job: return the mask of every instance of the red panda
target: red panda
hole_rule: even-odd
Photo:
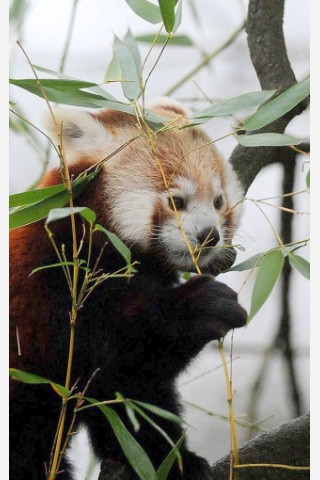
[[[224,160],[206,134],[198,127],[186,128],[188,111],[178,103],[168,99],[161,99],[150,107],[151,111],[169,120],[168,126],[158,131],[145,130],[133,115],[106,109],[95,113],[68,110],[55,112],[57,123],[62,125],[62,144],[70,173],[74,177],[109,156],[99,173],[76,199],[76,205],[90,207],[96,214],[98,223],[118,236],[129,247],[137,264],[133,278],[114,278],[98,286],[78,313],[72,380],[81,392],[95,370],[100,369],[90,383],[87,395],[101,401],[115,398],[115,391],[126,397],[150,403],[180,415],[181,409],[174,385],[175,379],[208,342],[223,337],[231,329],[244,326],[247,312],[238,304],[236,293],[213,277],[233,263],[235,256],[232,239],[241,217],[243,195],[236,176],[228,162]],[[71,306],[66,281],[60,268],[45,269],[30,275],[36,267],[53,264],[58,260],[44,227],[44,220],[11,231],[10,243],[10,366],[42,376],[58,383],[64,384],[69,345],[69,313]],[[60,411],[60,401],[47,384],[35,386],[12,381],[10,436],[10,476],[11,480],[45,478]],[[77,421],[87,425],[95,455],[106,464],[127,461],[113,433],[102,414],[96,407],[77,414]],[[171,448],[166,440],[142,420],[140,430],[132,433],[145,450],[157,469]],[[123,267],[123,259],[111,244],[103,250],[101,237],[97,234],[91,247],[91,259],[111,273]],[[183,464],[183,479],[190,480],[211,478],[211,469],[206,461],[190,452],[184,444],[181,449]],[[64,245],[66,258],[72,259],[72,245],[69,221],[62,220],[49,225],[57,245]],[[157,421],[175,443],[181,436],[182,430],[179,425],[157,417]],[[62,183],[60,168],[51,168],[41,181],[40,188]],[[204,275],[194,275],[186,283],[179,283],[179,271],[194,271]],[[71,467],[65,461],[57,478],[72,479]],[[117,411],[128,429],[133,430],[122,405],[117,405]],[[182,477],[175,464],[167,479],[174,480]],[[81,220],[77,218],[79,232],[81,236]],[[84,241],[82,255],[87,248]]]

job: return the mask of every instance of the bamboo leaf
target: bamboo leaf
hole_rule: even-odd
[[[108,65],[103,78],[104,82],[111,82],[118,81],[118,82],[122,80],[122,74],[120,65],[118,60],[115,55],[113,55],[111,60]]]
[[[310,188],[310,170],[309,170],[306,176],[306,184],[307,188],[311,189]]]
[[[95,212],[91,209],[87,207],[85,208],[79,212],[82,217],[89,223],[92,225],[94,224],[96,220],[96,216]]]
[[[33,65],[34,69],[43,73],[47,73],[59,79],[77,81],[82,81],[77,78],[66,74],[62,72],[57,71],[44,67],[34,64]]]
[[[161,45],[165,44],[167,40],[168,36],[166,35],[159,35],[155,36],[151,34],[150,35],[146,34],[147,35],[142,35],[135,37],[136,41],[146,43],[153,43]],[[185,46],[189,47],[194,45],[193,42],[189,36],[185,35],[172,35],[167,45],[170,46],[170,45],[175,46]]]
[[[288,255],[289,262],[292,268],[296,270],[307,279],[310,279],[310,263],[302,257],[298,255],[290,253]]]
[[[298,145],[302,143],[305,139],[299,139],[285,134],[273,133],[263,133],[261,134],[239,135],[235,135],[235,137],[240,144],[246,147],[251,147],[274,146],[281,146]]]
[[[26,191],[15,194],[9,195],[9,208],[11,208],[25,205],[30,204],[49,198],[59,192],[65,191],[65,184],[60,184],[44,188]]]
[[[130,100],[137,99],[141,95],[140,80],[140,73],[141,73],[136,64],[135,58],[132,53],[129,47],[116,36],[115,35],[114,42],[114,51],[116,58],[119,63],[121,69],[122,75],[122,88],[125,96]]]
[[[165,28],[168,33],[173,33],[174,28],[175,24],[175,0],[158,0],[159,5],[161,14]]]
[[[70,266],[72,267],[74,266],[74,262],[68,261],[64,261],[66,262],[61,262],[53,264],[45,265],[38,267],[33,270],[32,271],[29,276],[33,275],[33,274],[43,270],[48,269],[66,266]],[[89,269],[85,267],[81,267],[81,264],[85,263],[84,260],[80,260],[79,263],[80,268],[88,272],[90,270]]]
[[[168,455],[157,470],[157,480],[166,480],[175,460],[176,460],[176,456],[175,449],[180,448],[185,439],[186,434],[184,432],[183,434],[178,441],[173,449],[172,449]]]
[[[12,378],[21,382],[29,384],[50,384],[54,391],[64,398],[68,398],[71,394],[70,390],[63,386],[52,381],[37,375],[25,372],[14,368],[10,368],[9,373]]]
[[[274,94],[274,90],[265,90],[267,91],[250,92],[243,94],[239,96],[228,99],[215,102],[213,105],[201,111],[197,112],[193,114],[189,117],[193,124],[199,124],[204,122],[211,118],[232,115],[250,108],[257,106],[266,101]]]
[[[186,424],[185,420],[169,411],[155,405],[135,400],[129,400],[132,402],[138,405],[160,417],[175,423],[182,424]]]
[[[175,33],[179,27],[181,23],[182,17],[182,0],[175,0],[175,4],[176,6],[178,2],[177,10],[176,8],[175,20],[173,29],[173,33]]]
[[[255,283],[253,289],[251,303],[251,309],[248,320],[249,321],[253,318],[263,305],[269,296],[282,270],[284,262],[284,258],[281,250],[277,249],[278,250],[271,250],[267,252],[260,263]]]
[[[137,72],[139,77],[141,76],[142,62],[140,52],[135,38],[132,34],[132,33],[129,28],[124,38],[124,42],[125,44],[128,48],[129,49],[135,64]]]
[[[146,0],[126,0],[127,3],[132,10],[140,17],[152,24],[157,24],[161,22],[162,18],[161,13],[159,7]]]
[[[68,217],[72,215],[72,214],[76,214],[79,213],[87,207],[65,207],[63,208],[55,208],[51,210],[50,211],[48,215],[45,223],[48,224]]]
[[[133,426],[134,432],[138,432],[140,428],[140,424],[136,417],[135,411],[132,406],[130,402],[125,399],[119,392],[116,392],[116,398],[122,399],[128,418]]]
[[[99,404],[97,406],[105,416],[109,423],[123,451],[129,462],[141,480],[157,480],[156,473],[152,464],[147,454],[127,429],[116,412],[108,406]],[[95,399],[84,397],[88,402],[94,405],[97,401]]]
[[[264,253],[260,253],[255,255],[240,263],[228,269],[227,271],[242,271],[249,270],[258,266],[259,266],[264,255]]]
[[[242,128],[246,130],[257,130],[269,124],[275,120],[281,117],[291,110],[302,101],[310,94],[310,79],[309,77],[296,84],[263,106],[243,123]]]
[[[135,115],[133,107],[117,100],[106,92],[98,85],[90,82],[58,79],[41,79],[40,81],[43,89],[49,101],[60,104],[79,106],[93,108],[111,108]],[[10,83],[26,90],[33,94],[43,98],[43,94],[35,79],[11,79]],[[84,91],[83,88],[89,89],[92,91]]]
[[[93,224],[96,218],[95,214],[92,210],[87,207],[66,207],[62,208],[57,208],[50,210],[50,211],[46,220],[46,224],[69,217],[70,215],[79,213],[82,217],[90,223]]]
[[[69,196],[63,184],[60,185],[58,190],[55,194],[54,188],[51,192],[47,189],[44,189],[44,198],[34,203],[28,204],[10,213],[9,222],[10,229],[17,228],[46,218],[50,210],[63,207],[69,202]],[[73,198],[76,198],[83,190],[88,183],[99,173],[99,168],[97,170],[87,175],[77,179],[72,186]],[[37,192],[41,192],[40,188]],[[59,188],[63,186],[63,188]]]
[[[49,79],[42,79],[40,81],[49,101],[56,103],[77,106],[95,108],[108,108],[127,113],[135,116],[136,112],[132,105],[118,101],[97,84],[86,82],[79,80],[74,81]],[[42,98],[44,97],[35,79],[21,79],[23,80],[10,79],[11,83],[30,92]],[[146,121],[154,128],[160,128],[169,120],[147,110],[144,112]],[[140,92],[139,82],[125,82],[135,86],[132,93],[137,94]],[[85,91],[78,88],[77,82],[89,84],[85,88],[91,91]],[[127,46],[126,51],[132,56]],[[133,60],[132,58],[131,69]]]
[[[165,431],[139,407],[133,402],[128,401],[125,403],[131,403],[132,408],[138,412],[150,425],[162,435],[172,448],[176,456],[180,469],[182,469],[182,458],[180,453],[178,449],[176,448],[174,443]]]
[[[131,252],[128,247],[124,244],[120,238],[100,225],[101,224],[96,224],[95,227],[94,231],[100,231],[104,233],[108,238],[109,240],[116,249],[123,257],[128,265],[130,265],[131,261]]]

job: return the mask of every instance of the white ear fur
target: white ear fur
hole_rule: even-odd
[[[72,109],[59,108],[54,111],[54,116],[58,127],[57,129],[51,117],[46,119],[46,126],[50,136],[56,142],[61,143],[61,138],[59,138],[59,132],[61,128],[62,136],[62,146],[67,156],[68,163],[75,161],[81,157],[89,155],[102,156],[106,151],[109,140],[109,136],[108,132],[104,126],[88,112]]]

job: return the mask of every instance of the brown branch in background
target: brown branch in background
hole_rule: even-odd
[[[275,354],[280,354],[287,368],[288,380],[287,384],[290,390],[290,397],[293,403],[287,407],[292,409],[292,416],[295,417],[302,415],[301,398],[301,393],[297,381],[297,377],[294,365],[295,353],[292,346],[291,331],[292,318],[291,314],[289,297],[290,291],[292,270],[287,257],[286,257],[282,273],[282,282],[280,291],[281,305],[281,312],[279,328],[269,347],[264,352],[260,367],[252,386],[248,411],[248,415],[251,423],[254,424],[258,402],[266,377],[269,362]],[[286,149],[286,156],[282,158],[283,172],[282,192],[285,194],[293,191],[296,165],[296,159],[297,153],[293,150]],[[282,210],[280,219],[281,225],[281,238],[284,244],[290,244],[292,241],[292,227],[293,215]],[[293,197],[289,196],[282,196],[282,206],[291,210],[294,210]],[[253,428],[249,430],[249,437],[252,433]]]
[[[247,24],[247,36],[251,59],[259,80],[262,89],[276,89],[278,94],[294,84],[296,80],[287,55],[282,26],[285,0],[250,0],[249,4]],[[279,160],[286,148],[282,147],[263,147],[249,148],[238,145],[231,154],[230,161],[246,191],[262,168]],[[259,133],[270,132],[283,133],[289,122],[306,108],[309,102],[307,100],[302,102],[284,116],[259,131]]]
[[[248,12],[247,31],[250,56],[262,89],[276,89],[278,94],[297,82],[287,55],[282,26],[285,0],[250,0]],[[278,463],[292,465],[309,465],[309,416],[304,416],[287,424],[272,432],[260,436],[240,448],[240,464],[249,463]],[[259,172],[266,166],[278,162],[284,166],[284,193],[291,192],[294,179],[295,157],[293,150],[287,147],[269,147],[247,148],[239,145],[233,150],[230,160],[246,192]],[[301,411],[300,393],[297,386],[290,332],[291,321],[288,300],[291,271],[287,261],[283,272],[282,293],[283,309],[278,332],[271,347],[265,353],[265,358],[260,371],[261,376],[254,385],[256,396],[261,388],[260,381],[264,376],[268,356],[277,347],[284,356],[288,367],[295,415]],[[250,480],[260,478],[266,479],[289,480],[308,479],[311,474],[307,471],[292,471],[261,467],[240,469],[240,479]],[[308,106],[308,98],[281,118],[259,131],[259,133],[268,132],[283,133],[291,120]],[[229,456],[213,465],[213,475],[220,480],[227,480],[229,471]],[[291,242],[291,216],[283,214],[281,231],[284,243]],[[304,145],[302,150],[308,150],[308,146]],[[289,204],[285,202],[285,206],[290,208]]]
[[[292,269],[286,256],[282,274],[282,282],[280,295],[282,304],[280,309],[282,310],[279,327],[274,343],[275,348],[279,350],[287,367],[288,379],[287,385],[291,391],[292,405],[293,413],[295,417],[302,414],[301,401],[301,394],[297,382],[297,375],[294,366],[294,354],[292,345],[291,330],[292,319],[289,298],[292,275]],[[294,188],[294,184],[296,165],[296,154],[292,150],[292,157],[283,162],[283,193],[292,192]],[[281,210],[281,234],[284,244],[288,244],[292,242],[292,230],[293,216]],[[283,197],[283,201],[282,205],[287,208],[294,208],[292,196]]]
[[[310,472],[305,462],[309,460],[310,453],[309,440],[310,418],[309,414],[300,417],[266,433],[260,435],[254,439],[242,445],[239,449],[240,464],[247,467],[239,468],[239,480],[309,480],[310,476]],[[215,463],[213,467],[213,479],[224,480],[229,480],[229,470],[230,456],[228,455]],[[252,466],[252,464],[270,464],[270,467],[266,466]],[[284,468],[285,466],[298,467],[296,470],[292,469]],[[296,457],[293,452],[300,452]]]

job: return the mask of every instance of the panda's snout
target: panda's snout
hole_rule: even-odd
[[[198,238],[199,244],[204,244],[204,246],[209,247],[213,247],[217,245],[220,239],[220,235],[217,229],[215,228],[206,228],[199,232],[197,236]]]

